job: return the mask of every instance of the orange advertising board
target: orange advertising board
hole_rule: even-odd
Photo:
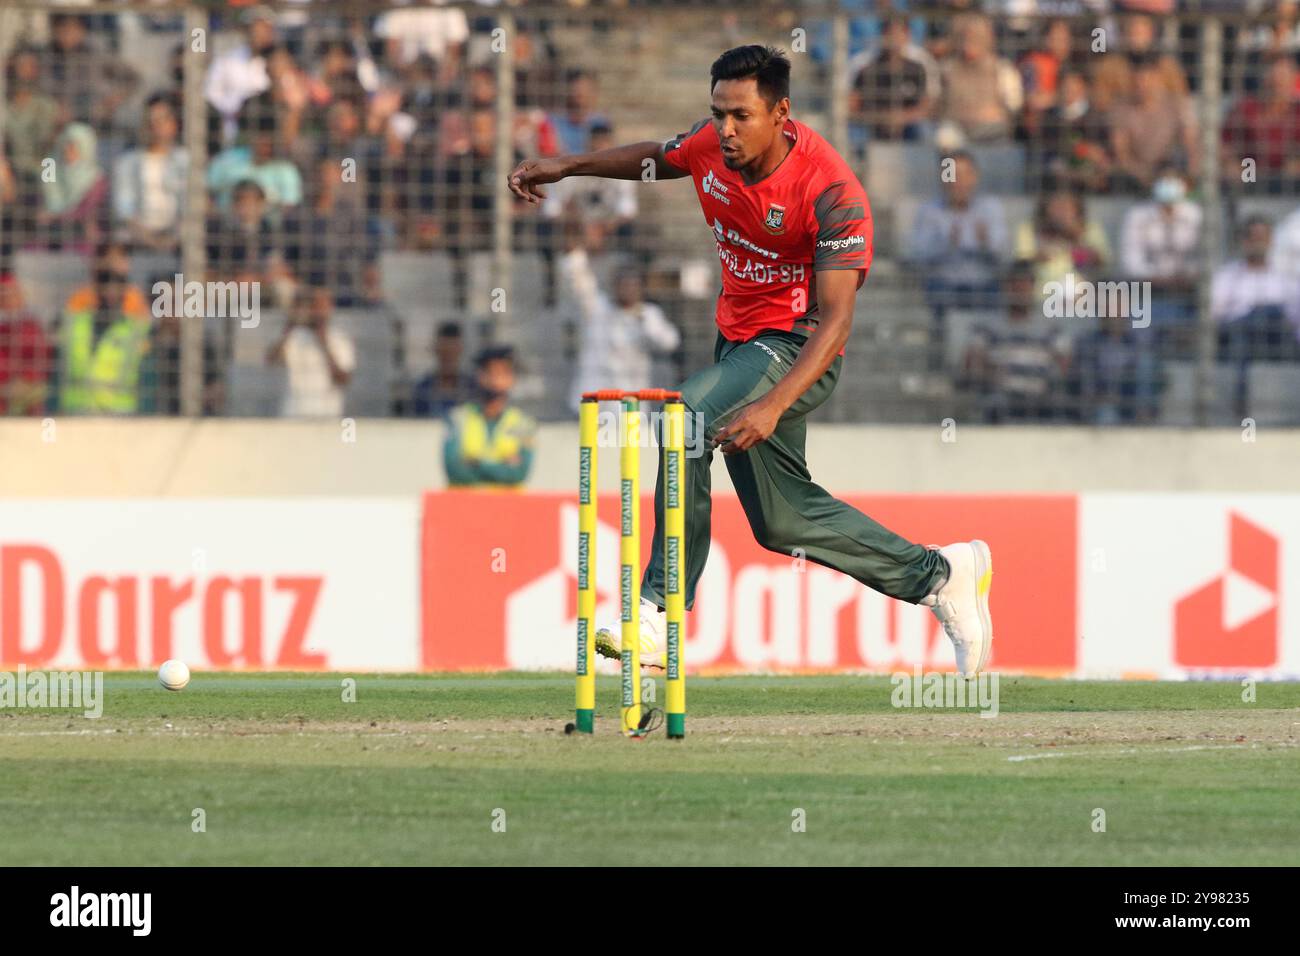
[[[575,497],[555,494],[504,495],[452,490],[426,495],[422,531],[422,665],[427,669],[573,668],[575,652],[577,511]],[[686,666],[693,670],[797,671],[951,669],[952,649],[928,610],[884,597],[845,575],[790,555],[766,551],[755,542],[736,496],[714,495],[710,557],[687,622]],[[995,570],[992,606],[997,626],[992,665],[1002,670],[1063,674],[1076,669],[1076,497],[1071,495],[905,496],[857,495],[845,500],[901,535],[928,545],[981,537],[991,545]],[[601,496],[602,520],[596,540],[597,622],[617,619],[617,496]],[[643,496],[642,564],[648,557],[652,539],[652,497]]]

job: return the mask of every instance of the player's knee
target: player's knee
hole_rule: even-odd
[[[780,522],[770,522],[766,521],[752,526],[755,539],[760,546],[769,551],[784,554],[790,554],[800,546],[793,528],[788,527]]]

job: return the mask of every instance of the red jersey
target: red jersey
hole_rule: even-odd
[[[706,222],[713,229],[722,266],[723,284],[715,315],[720,332],[729,340],[746,341],[765,329],[811,332],[818,322],[815,274],[817,270],[856,269],[860,288],[872,259],[872,220],[865,190],[844,160],[822,137],[804,124],[788,119],[783,132],[793,142],[789,154],[771,174],[750,186],[724,164],[716,131],[708,118],[664,145],[664,161],[691,174]]]

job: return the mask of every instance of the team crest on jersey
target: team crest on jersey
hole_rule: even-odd
[[[768,207],[764,222],[764,226],[770,233],[778,235],[784,232],[784,221],[785,207],[779,204],[771,203]]]

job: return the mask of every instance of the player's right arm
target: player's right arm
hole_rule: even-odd
[[[573,176],[592,176],[611,179],[641,180],[652,162],[655,179],[677,179],[689,175],[689,168],[665,159],[665,150],[679,150],[688,133],[665,142],[647,141],[586,153],[526,160],[518,165],[509,176],[508,185],[514,194],[531,203],[540,203],[545,196],[538,186]],[[692,133],[700,129],[698,124]]]

